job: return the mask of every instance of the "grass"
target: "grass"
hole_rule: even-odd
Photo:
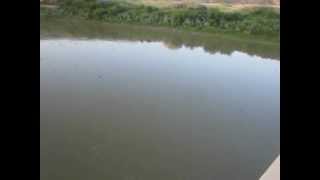
[[[158,26],[164,26],[177,28],[181,28],[194,31],[215,32],[236,33],[258,35],[263,35],[271,37],[279,37],[280,27],[280,15],[269,8],[260,8],[256,9],[227,12],[217,8],[209,8],[202,6],[187,6],[167,7],[159,8],[159,7],[128,3],[123,1],[112,1],[105,3],[98,3],[93,0],[61,0],[59,6],[59,8],[53,11],[42,10],[42,16],[54,16],[77,17],[89,20],[93,20],[106,22],[134,24]]]

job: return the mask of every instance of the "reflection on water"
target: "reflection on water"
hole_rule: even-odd
[[[47,38],[40,40],[41,52],[41,109],[41,141],[40,146],[41,180],[107,180],[213,180],[257,180],[279,153],[279,83],[280,61],[253,56],[239,51],[233,51],[229,53],[208,53],[206,49],[200,47],[191,49],[186,44],[176,49],[176,43],[126,41],[102,40],[72,40],[61,38],[57,39]]]
[[[220,35],[215,35],[211,34],[179,31],[172,29],[155,27],[157,28],[139,26],[102,24],[93,22],[72,20],[65,21],[63,20],[51,20],[49,21],[41,20],[41,38],[55,37],[58,38],[83,38],[98,39],[121,40],[131,41],[154,42],[163,42],[168,48],[177,49],[183,47],[194,48],[203,47],[205,51],[213,54],[218,53],[229,55],[236,51],[246,52],[247,54],[259,56],[265,58],[280,59],[279,43],[263,41],[256,41],[255,39],[228,37]]]

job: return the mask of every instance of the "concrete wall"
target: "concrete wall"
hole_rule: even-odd
[[[280,156],[277,157],[277,158],[271,165],[263,175],[260,179],[261,180],[280,180]]]

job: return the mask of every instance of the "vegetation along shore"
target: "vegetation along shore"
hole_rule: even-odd
[[[73,17],[91,20],[115,23],[121,23],[143,25],[162,26],[209,32],[226,32],[255,35],[263,35],[275,37],[280,37],[280,13],[271,8],[265,8],[243,9],[231,11],[227,11],[217,8],[200,5],[187,6],[182,4],[181,5],[160,7],[134,3],[129,3],[126,1],[113,0],[109,1],[83,0],[61,0],[56,2],[57,8],[40,8],[40,17]]]

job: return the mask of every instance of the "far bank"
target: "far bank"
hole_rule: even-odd
[[[198,5],[200,6],[187,7],[181,6],[160,8],[153,6],[148,6],[123,2],[107,1],[109,2],[98,2],[94,0],[65,0],[55,4],[57,8],[40,8],[40,15],[43,17],[75,17],[90,20],[113,23],[122,23],[140,25],[160,26],[184,29],[194,31],[210,32],[215,33],[219,32],[237,34],[258,35],[272,38],[273,39],[279,39],[280,29],[280,14],[272,9],[268,8],[262,8],[239,10],[230,12],[215,8],[209,8],[205,6]]]

